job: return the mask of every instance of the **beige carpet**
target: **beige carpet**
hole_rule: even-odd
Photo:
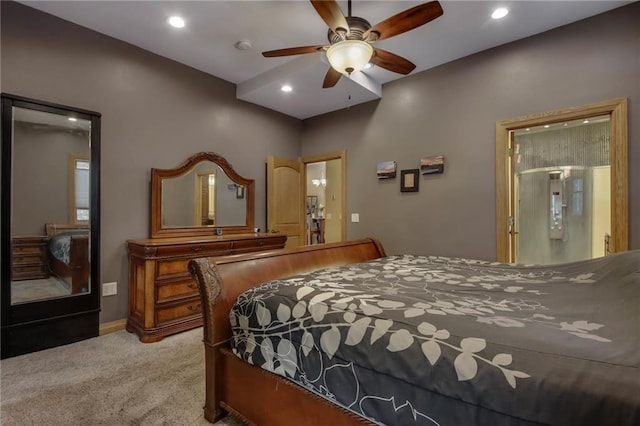
[[[0,361],[0,417],[2,425],[94,426],[101,425],[169,425],[200,426],[211,425],[203,418],[204,388],[204,352],[202,340],[202,328],[167,337],[161,342],[148,344],[140,343],[135,335],[122,331],[68,345]],[[229,417],[215,424],[221,426],[239,426],[241,422]]]
[[[12,304],[23,303],[23,302],[48,299],[68,296],[71,294],[69,289],[64,286],[56,277],[51,276],[51,277],[44,279],[13,281],[11,283],[11,290]]]

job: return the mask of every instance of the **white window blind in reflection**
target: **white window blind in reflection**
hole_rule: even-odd
[[[76,217],[78,221],[89,221],[89,186],[90,178],[89,174],[90,170],[90,165],[89,161],[83,160],[76,160],[75,171],[75,195]]]

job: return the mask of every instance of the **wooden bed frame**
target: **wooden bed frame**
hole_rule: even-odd
[[[241,293],[266,281],[308,272],[328,267],[337,266],[385,257],[384,249],[378,241],[371,239],[360,240],[269,251],[260,253],[196,259],[189,262],[189,270],[197,281],[202,299],[202,309],[204,317],[204,332],[206,383],[206,399],[204,407],[204,418],[213,423],[230,413],[248,424],[267,425],[301,424],[310,425],[355,425],[372,424],[367,420],[328,401],[284,378],[242,361],[230,351],[231,328],[229,320],[229,313],[236,299]]]
[[[70,264],[68,265],[61,261],[51,254],[47,248],[46,262],[48,271],[53,275],[62,279],[69,288],[72,294],[82,293],[83,287],[87,292],[88,286],[90,268],[89,255],[89,234],[85,235],[72,235],[69,254],[70,258]],[[47,223],[45,226],[45,232],[48,237],[52,237],[64,232],[78,230],[90,230],[89,225],[80,225],[58,224]]]

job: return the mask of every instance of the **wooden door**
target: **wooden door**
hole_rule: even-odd
[[[301,162],[268,156],[267,161],[267,226],[269,230],[274,230],[287,235],[286,247],[296,247],[305,244],[306,239],[305,232],[304,194],[303,187],[303,166]]]

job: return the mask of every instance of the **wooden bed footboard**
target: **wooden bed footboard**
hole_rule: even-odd
[[[47,268],[49,272],[63,280],[69,287],[71,294],[83,293],[88,291],[89,284],[90,264],[89,241],[89,234],[85,235],[73,235],[71,238],[69,252],[69,265],[58,259],[47,250]],[[46,223],[45,228],[46,236],[51,237],[67,231],[82,230],[89,230],[89,225],[65,225]]]
[[[208,421],[215,422],[230,412],[249,424],[271,425],[286,424],[351,424],[371,424],[364,419],[326,400],[279,376],[243,362],[230,352],[229,343],[231,336],[229,313],[237,297],[243,292],[264,282],[334,266],[338,266],[370,260],[386,256],[384,250],[378,241],[371,239],[351,241],[269,251],[261,253],[197,259],[189,261],[189,270],[198,283],[201,296],[204,325],[206,392],[204,415]]]
[[[70,261],[68,265],[53,256],[50,253],[48,257],[49,270],[52,274],[62,279],[69,287],[71,294],[76,294],[88,291],[88,280],[90,267],[89,258],[89,253],[88,236],[80,235],[82,236],[72,236],[70,245],[69,256]]]

